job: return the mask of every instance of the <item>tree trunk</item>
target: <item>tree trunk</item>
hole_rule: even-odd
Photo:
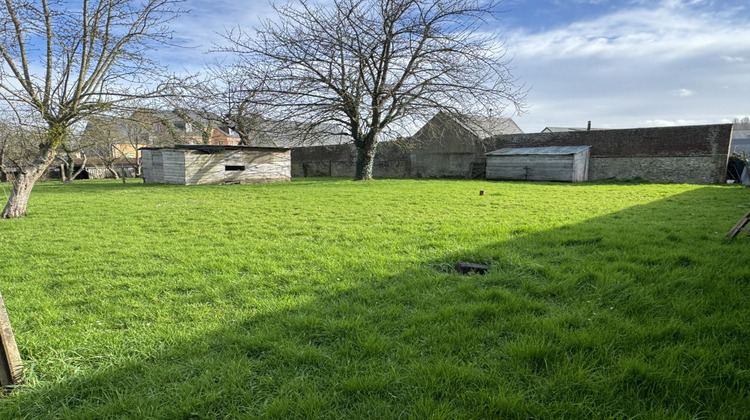
[[[26,216],[26,210],[31,191],[38,177],[31,176],[28,174],[22,172],[17,175],[7,203],[4,209],[0,215],[0,218],[4,219],[17,218]]]
[[[72,174],[70,178],[70,182],[74,182],[75,180],[85,169],[87,161],[87,157],[85,153],[82,153],[83,158],[81,167],[80,167],[78,171],[76,171]],[[74,169],[75,160],[71,158],[71,162]]]
[[[135,177],[142,177],[142,158],[140,150],[136,150],[135,154],[136,160],[136,164],[134,167],[135,173]]]
[[[19,171],[13,183],[13,187],[7,203],[0,215],[0,219],[7,219],[25,217],[28,202],[33,186],[51,164],[55,158],[56,153],[54,147],[44,146],[34,163],[30,168],[19,168]]]
[[[355,145],[357,149],[357,155],[355,165],[355,175],[354,180],[358,181],[363,180],[371,180],[372,178],[374,159],[377,147],[377,133],[373,132],[369,132],[361,141],[355,141]]]
[[[67,183],[72,183],[75,181],[74,174],[75,167],[75,163],[74,161],[69,159],[66,167],[67,171],[66,180]]]
[[[356,165],[355,170],[355,180],[371,180],[372,178],[373,163],[374,157],[374,151],[370,151],[360,147],[357,151]]]
[[[105,165],[107,170],[111,173],[116,180],[120,178],[119,174],[118,173],[114,167],[114,165]]]
[[[5,168],[5,147],[1,148],[0,149],[0,182],[7,182],[8,178],[7,172]]]

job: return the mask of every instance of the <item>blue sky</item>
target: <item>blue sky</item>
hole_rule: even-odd
[[[504,39],[508,54],[512,59],[513,72],[530,90],[527,100],[528,110],[523,116],[512,116],[525,132],[537,132],[548,126],[585,126],[590,119],[595,128],[619,128],[731,122],[732,118],[750,115],[750,7],[745,0],[506,0],[499,6],[503,12],[489,30],[497,31]],[[188,0],[185,5],[192,12],[173,22],[180,42],[193,48],[175,49],[162,55],[163,59],[173,61],[172,70],[197,68],[208,57],[202,53],[221,39],[216,33],[238,25],[248,30],[257,25],[260,18],[274,16],[266,1],[214,0]]]

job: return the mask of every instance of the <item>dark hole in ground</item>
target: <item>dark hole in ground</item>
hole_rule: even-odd
[[[482,275],[487,273],[490,267],[489,265],[472,263],[464,262],[460,262],[454,265],[455,270],[461,274],[470,274],[474,273]]]

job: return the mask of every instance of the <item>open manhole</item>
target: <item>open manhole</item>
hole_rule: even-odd
[[[458,273],[466,275],[467,274],[477,274],[484,275],[490,270],[490,265],[465,262],[460,262],[455,264],[454,268]]]

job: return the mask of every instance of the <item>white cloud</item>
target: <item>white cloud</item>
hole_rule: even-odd
[[[612,128],[657,125],[678,122],[708,123],[750,113],[750,41],[750,25],[747,10],[741,11],[740,0],[728,0],[735,3],[734,10],[718,4],[728,4],[717,0],[629,0],[625,1],[595,0],[566,0],[611,12],[591,19],[569,22],[562,16],[552,20],[557,26],[541,32],[521,28],[504,33],[509,56],[514,56],[514,74],[532,88],[528,98],[529,113],[515,120],[527,131],[538,131],[547,126],[585,126],[589,119],[595,127]],[[159,51],[163,60],[188,70],[198,71],[206,58],[204,54],[213,44],[222,42],[221,34],[227,28],[241,27],[249,31],[266,18],[273,18],[274,12],[267,2],[228,0],[199,1],[187,0],[186,7],[193,10],[173,23],[181,45],[194,47]]]
[[[695,92],[689,89],[682,88],[674,91],[672,91],[672,95],[682,97],[687,97],[692,96],[696,93]]]
[[[620,60],[624,58],[639,59],[648,58],[660,62],[697,56],[710,51],[721,51],[724,57],[735,56],[726,53],[747,51],[748,45],[739,40],[750,39],[750,26],[734,26],[726,24],[725,16],[719,15],[714,16],[697,14],[673,5],[663,7],[626,9],[588,21],[572,23],[568,26],[537,34],[521,31],[510,35],[509,45],[513,45],[518,56],[534,57],[538,59],[571,59],[589,57]]]
[[[529,97],[530,113],[516,120],[526,131],[539,131],[545,126],[579,126],[592,119],[595,127],[612,128],[674,124],[702,124],[720,121],[734,115],[750,112],[750,85],[746,76],[750,73],[750,43],[741,41],[750,39],[750,28],[745,13],[737,17],[736,10],[707,11],[706,5],[691,7],[703,2],[672,0],[656,4],[646,2],[588,20],[575,22],[543,32],[516,31],[508,39],[507,46],[515,58],[516,74],[533,87]]]
[[[717,123],[717,121],[697,120],[691,120],[680,119],[676,120],[647,120],[645,121],[648,126],[673,126],[696,125],[701,125],[713,123]],[[724,120],[719,122],[727,123],[731,121]]]

